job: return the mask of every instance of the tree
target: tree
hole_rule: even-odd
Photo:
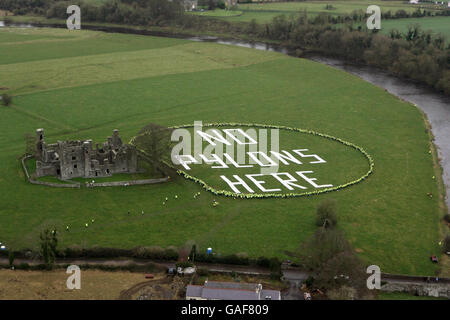
[[[12,268],[13,266],[14,260],[15,258],[14,251],[10,250],[8,254],[9,262],[9,264]]]
[[[35,150],[36,144],[35,137],[30,133],[25,133],[24,136],[26,149],[25,150],[26,155],[33,155],[35,154]]]
[[[271,279],[278,280],[282,277],[282,275],[281,262],[277,259],[279,258],[271,258],[269,264],[270,271],[270,275]]]
[[[5,93],[6,94],[2,94],[1,97],[2,104],[5,106],[9,106],[12,102],[12,97],[9,95]]]
[[[215,10],[217,6],[217,1],[215,0],[209,0],[208,3],[208,10]]]
[[[331,199],[329,199],[322,201],[318,206],[316,212],[316,225],[320,227],[327,228],[332,228],[336,226],[337,224],[336,205],[336,201]]]
[[[56,257],[57,251],[57,246],[58,242],[56,229],[52,231],[45,229],[40,235],[40,255],[44,260],[45,264],[48,269],[52,269]]]
[[[166,127],[151,123],[141,129],[135,141],[135,143],[138,149],[144,151],[144,159],[148,161],[152,166],[153,171],[155,174],[159,171],[167,175],[170,173],[170,169],[165,162],[171,161],[171,136],[172,130]]]
[[[316,287],[326,291],[331,290],[338,290],[343,287],[348,287],[353,288],[359,297],[361,297],[367,294],[366,279],[366,275],[364,266],[341,231],[336,229],[319,228],[315,233],[311,239],[302,246],[300,254],[300,258],[306,268],[312,272],[314,280],[313,282]]]
[[[446,253],[450,252],[450,235],[447,235],[445,239],[444,240],[444,249],[445,253]]]
[[[191,262],[194,263],[195,259],[196,251],[197,249],[196,244],[193,244],[189,256]]]

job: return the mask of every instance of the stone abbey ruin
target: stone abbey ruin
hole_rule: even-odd
[[[93,149],[92,140],[79,141],[59,141],[54,144],[46,144],[43,129],[36,129],[36,149],[35,153],[36,163],[36,177],[47,176],[56,176],[63,180],[80,177],[84,178],[107,177],[117,173],[135,173],[138,171],[137,160],[137,151],[135,147],[131,145],[123,143],[119,135],[118,130],[114,130],[112,136],[107,139],[101,146],[97,143]]]

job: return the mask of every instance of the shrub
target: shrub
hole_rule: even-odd
[[[2,94],[1,97],[2,104],[5,106],[9,106],[12,102],[12,97],[10,95],[6,94]]]
[[[217,262],[221,263],[239,265],[247,265],[249,264],[249,260],[248,257],[235,254],[230,255],[226,256],[219,258],[221,259]]]
[[[14,261],[15,257],[14,252],[12,251],[10,251],[8,256],[9,260],[9,265],[12,266],[13,266]]]
[[[450,223],[450,214],[448,213],[446,214],[445,214],[443,219],[448,223]]]
[[[151,259],[158,260],[177,260],[179,255],[178,254],[178,253],[174,247],[170,247],[166,249],[164,249],[158,246],[154,246],[150,247],[137,247],[133,249],[132,250],[131,256],[135,257],[136,258]]]
[[[213,255],[209,255],[205,253],[197,253],[195,260],[198,262],[216,262],[216,260],[214,256]]]
[[[447,235],[445,239],[444,240],[444,251],[446,252],[450,252],[450,235]]]
[[[314,282],[314,278],[313,276],[309,276],[304,282],[304,283],[308,288],[312,288]]]
[[[272,271],[281,271],[281,262],[277,259],[279,258],[272,258],[271,257],[269,266]]]
[[[82,247],[74,245],[65,249],[64,251],[60,252],[58,252],[58,256],[61,257],[73,258],[82,257],[83,251]]]
[[[185,261],[181,262],[177,262],[176,265],[177,268],[182,268],[182,269],[190,267],[193,267],[193,264],[189,262]]]
[[[262,267],[269,268],[270,266],[270,260],[268,258],[264,257],[259,257],[256,262],[257,265]]]
[[[99,247],[93,247],[91,248],[83,249],[83,256],[87,257],[104,258],[109,258],[122,257],[131,256],[131,250],[114,248],[110,248],[106,247],[107,248]]]
[[[168,247],[165,251],[164,253],[166,261],[167,260],[177,260],[179,257],[179,255],[176,249],[177,248],[172,247]]]
[[[336,206],[336,201],[334,200],[329,199],[321,202],[317,208],[316,215],[316,225],[320,227],[322,226],[326,228],[333,227],[335,227],[337,223]]]
[[[209,270],[205,268],[198,268],[197,271],[197,275],[200,276],[208,276],[209,274]]]
[[[25,270],[29,270],[30,268],[30,267],[28,263],[22,263],[15,267],[16,269]]]

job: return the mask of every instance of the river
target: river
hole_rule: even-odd
[[[355,75],[368,82],[383,88],[393,95],[414,104],[426,114],[432,127],[432,132],[435,138],[434,142],[437,147],[440,163],[443,169],[443,179],[446,186],[446,202],[449,209],[450,207],[450,98],[442,94],[436,92],[427,87],[414,82],[398,78],[376,68],[365,66],[349,64],[340,60],[319,56],[308,56],[307,58],[316,62],[328,65]],[[252,48],[257,50],[274,51],[286,54],[291,54],[288,50],[280,46],[269,45],[264,43],[258,42],[253,43],[237,40],[226,40],[213,37],[185,37],[189,40],[195,41],[210,42]],[[6,25],[8,26],[19,27],[36,27],[29,24]],[[139,31],[140,34],[161,36],[160,33],[145,32]],[[127,32],[126,28],[121,28],[110,31],[123,33]],[[91,28],[103,31],[109,31],[104,28]],[[128,29],[129,33],[137,33],[139,32]],[[0,20],[0,27],[5,27],[4,23]]]

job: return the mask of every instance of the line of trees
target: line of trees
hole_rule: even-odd
[[[419,25],[411,25],[406,32],[392,31],[387,35],[361,28],[354,29],[351,25],[344,28],[335,28],[327,24],[310,24],[307,19],[296,18],[287,18],[283,16],[275,17],[272,22],[262,27],[258,25],[252,32],[264,38],[273,39],[281,39],[288,45],[293,48],[313,50],[328,55],[348,60],[353,62],[366,64],[381,68],[402,77],[425,83],[450,96],[450,46],[442,35],[436,35],[421,30]]]
[[[114,23],[120,23],[134,25],[159,25],[168,23],[170,21],[175,21],[183,16],[184,12],[184,8],[182,4],[182,0],[175,0],[171,1],[163,0],[111,0],[107,1],[101,5],[96,5],[80,0],[71,1],[63,0],[0,0],[0,9],[10,11],[17,15],[21,15],[30,14],[46,16],[48,18],[55,18],[66,19],[67,15],[66,11],[68,6],[73,5],[78,5],[81,9],[83,21]]]
[[[56,1],[54,0],[0,0],[0,10],[6,10],[12,12],[16,15],[33,14],[40,15],[44,15],[49,7]]]
[[[80,6],[83,21],[96,22],[125,24],[132,25],[165,25],[172,21],[177,21],[184,13],[184,9],[180,1],[154,0],[110,0],[100,6],[96,6],[82,1],[59,1],[52,4],[48,9],[45,14],[47,18],[55,18],[66,19],[67,15],[66,10],[69,5],[76,4]]]

